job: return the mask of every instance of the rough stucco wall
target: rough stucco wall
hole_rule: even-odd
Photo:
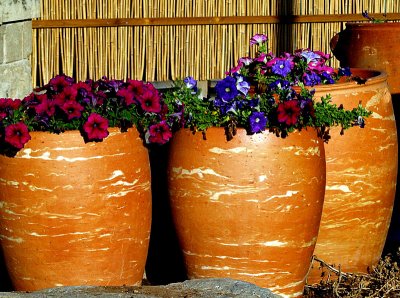
[[[32,91],[31,80],[31,68],[30,57],[32,50],[32,26],[31,19],[39,17],[40,11],[40,0],[0,0],[0,97],[22,98]]]

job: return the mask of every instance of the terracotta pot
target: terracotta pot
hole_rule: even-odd
[[[171,142],[168,167],[170,196],[172,213],[189,278],[227,277],[251,282],[276,292],[293,296],[301,296],[317,236],[323,202],[325,183],[325,162],[324,147],[315,130],[310,129],[292,133],[289,137],[283,139],[267,132],[250,136],[243,129],[239,129],[237,134],[231,141],[227,141],[223,128],[209,128],[207,132],[205,141],[201,133],[194,134],[187,130],[178,131]]]
[[[400,49],[400,23],[346,23],[346,28],[331,39],[331,48],[334,54],[342,66],[378,70],[388,73],[388,82],[390,93],[400,93],[400,66],[398,56],[398,52]]]
[[[392,95],[392,100],[394,108],[397,127],[400,126],[400,61],[397,54],[400,48],[400,23],[395,22],[391,23],[347,23],[345,30],[334,36],[331,41],[331,47],[334,54],[338,59],[342,66],[347,66],[361,68],[366,68],[383,71],[387,72],[389,89]],[[387,252],[396,253],[400,244],[400,191],[397,190],[393,216],[386,244],[386,248]],[[399,176],[397,182],[399,184]]]
[[[330,264],[340,265],[343,272],[367,272],[367,268],[377,263],[381,255],[385,242],[390,222],[395,194],[398,163],[396,126],[392,107],[391,96],[386,83],[386,74],[378,72],[359,69],[351,69],[354,75],[367,79],[364,85],[353,82],[316,86],[316,96],[320,97],[331,93],[333,103],[338,105],[343,104],[344,108],[352,109],[360,103],[373,113],[366,121],[365,128],[352,127],[340,136],[340,128],[331,129],[331,139],[325,147],[326,157],[326,190],[324,207],[319,234],[314,255]],[[311,272],[309,282],[319,281],[319,273],[316,269]]]
[[[71,131],[57,135],[44,132],[31,132],[32,138],[15,157],[0,156],[0,238],[7,266],[14,288],[21,291],[29,291],[58,286],[85,285],[140,285],[142,280],[148,247],[151,219],[151,201],[149,161],[147,149],[143,145],[136,130],[130,130],[125,134],[116,129],[110,129],[110,135],[102,142],[85,144],[79,132]]]

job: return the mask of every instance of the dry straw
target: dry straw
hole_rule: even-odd
[[[254,54],[248,43],[249,38],[256,33],[263,33],[268,35],[270,39],[269,47],[272,52],[292,51],[296,48],[309,48],[329,52],[329,40],[344,27],[344,22],[327,22],[321,21],[289,24],[271,23],[258,24],[188,25],[92,27],[88,26],[55,28],[34,28],[32,64],[33,70],[33,85],[41,85],[52,77],[62,72],[83,81],[88,78],[97,79],[103,76],[119,79],[143,79],[149,81],[161,81],[182,78],[190,74],[200,80],[221,78],[226,70],[233,66],[239,57]],[[372,13],[398,13],[400,9],[400,0],[295,0],[291,1],[273,0],[230,0],[218,1],[206,0],[202,1],[182,0],[41,0],[41,20],[88,20],[138,18],[149,18],[267,16],[361,14],[365,9]],[[333,66],[338,66],[338,62],[333,59]]]

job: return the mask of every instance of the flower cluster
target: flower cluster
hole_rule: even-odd
[[[191,81],[190,85],[181,82],[177,82],[177,87],[166,99],[178,98],[183,102],[185,109],[185,125],[195,130],[205,131],[209,126],[225,126],[227,133],[228,139],[234,135],[236,126],[246,128],[250,134],[258,133],[267,129],[283,136],[294,130],[310,126],[318,128],[324,138],[329,139],[326,127],[340,125],[345,128],[355,125],[364,126],[364,118],[370,114],[361,106],[349,111],[330,103],[329,96],[315,103],[313,86],[323,84],[333,84],[342,77],[347,77],[351,75],[349,68],[340,68],[338,71],[327,65],[331,55],[308,49],[299,49],[292,54],[286,53],[278,57],[267,51],[267,36],[260,34],[251,37],[250,44],[259,46],[256,57],[243,57],[238,60],[238,64],[229,71],[224,79],[218,81],[215,86],[215,97],[208,99],[199,99],[197,94],[193,95],[193,78],[186,78],[185,81]],[[324,111],[330,111],[328,118]],[[192,91],[182,91],[186,88]]]
[[[136,126],[142,134],[147,143],[165,144],[172,136],[171,126],[174,120],[170,118],[167,105],[163,102],[162,97],[152,84],[136,80],[111,80],[104,78],[96,81],[90,80],[83,82],[75,82],[73,78],[63,75],[58,75],[50,80],[48,84],[35,90],[29,95],[23,99],[0,98],[0,147],[2,152],[21,150],[30,139],[29,131],[47,131],[55,133],[59,133],[69,130],[80,130],[85,141],[100,141],[108,136],[108,127],[120,127],[123,132],[130,127]]]

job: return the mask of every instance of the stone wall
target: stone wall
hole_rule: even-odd
[[[0,0],[0,97],[22,98],[32,91],[32,81],[30,57],[32,52],[32,18],[39,17],[40,11],[39,5],[40,0]]]

